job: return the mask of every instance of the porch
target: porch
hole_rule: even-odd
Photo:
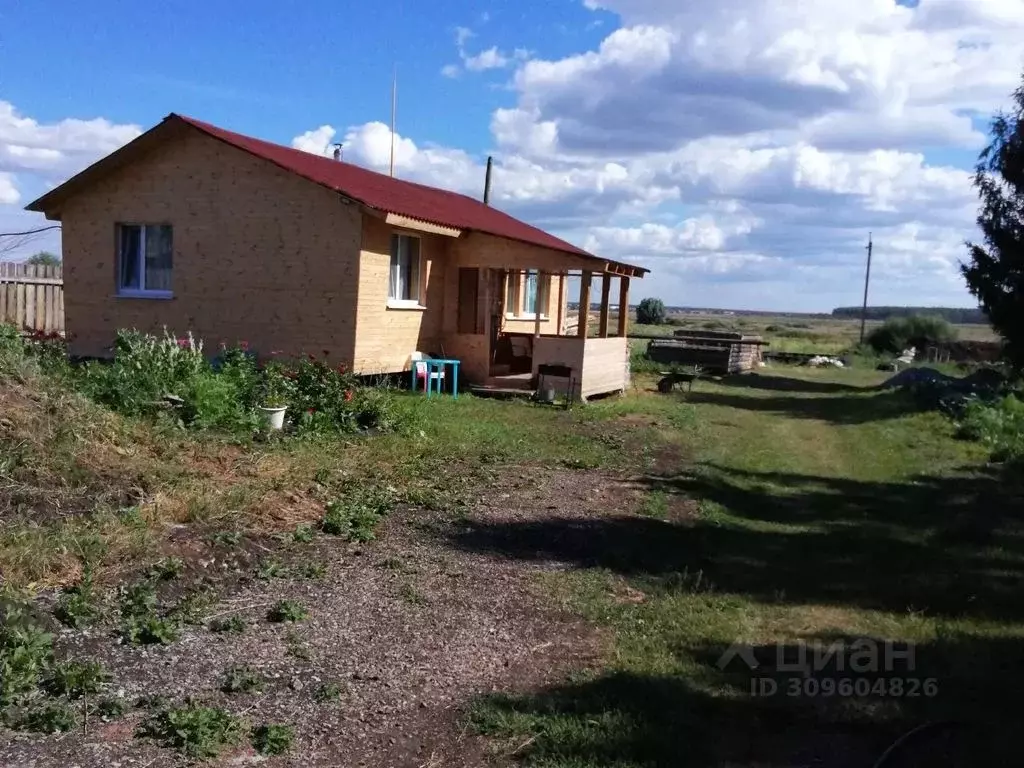
[[[591,267],[591,260],[541,252],[536,262],[519,265],[477,266],[468,263],[475,254],[467,254],[453,266],[445,301],[453,321],[445,324],[442,343],[446,356],[459,358],[471,388],[477,393],[499,395],[532,394],[541,388],[582,400],[598,395],[624,391],[630,384],[629,348],[627,337],[630,277],[644,275],[641,269],[594,258],[601,268],[573,268],[572,261],[581,262],[580,267]],[[578,311],[570,312],[568,294],[578,285]],[[571,262],[552,270],[551,261]],[[600,297],[596,313],[592,312],[595,296]]]

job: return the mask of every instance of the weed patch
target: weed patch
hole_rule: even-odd
[[[294,739],[294,730],[291,726],[279,724],[270,724],[257,727],[253,732],[252,742],[254,747],[260,754],[268,756],[283,755],[291,749]]]
[[[244,722],[223,709],[190,703],[182,707],[164,710],[151,719],[144,727],[144,734],[154,738],[166,746],[172,747],[193,758],[210,758],[218,756],[225,748],[238,744],[242,739],[245,731]]]
[[[217,633],[240,634],[244,633],[247,628],[247,623],[245,619],[239,616],[235,615],[234,616],[217,618],[212,620],[209,627],[211,631]]]
[[[53,638],[31,612],[30,608],[22,603],[11,601],[6,604],[0,603],[0,682],[0,707],[15,703],[37,686],[42,676],[52,663],[53,647]]]
[[[309,617],[309,612],[301,603],[291,600],[281,600],[268,611],[267,617],[268,621],[278,623],[292,623],[304,620]]]
[[[93,583],[92,568],[86,568],[82,578],[78,584],[63,591],[56,604],[54,612],[55,617],[64,624],[72,628],[82,628],[90,625],[98,619],[101,613],[98,603],[98,596],[95,592]]]
[[[315,693],[316,700],[324,702],[338,701],[342,697],[344,690],[339,684],[332,682],[321,685]]]
[[[348,485],[343,494],[327,504],[321,527],[325,533],[341,537],[347,541],[366,542],[374,539],[376,526],[393,507],[395,502],[394,494],[388,489],[375,486],[363,486],[352,483]]]
[[[246,665],[235,665],[228,668],[225,672],[220,686],[222,691],[229,694],[258,692],[262,689],[265,681],[254,669]]]
[[[109,681],[110,677],[99,663],[91,661],[87,662],[68,661],[54,665],[50,670],[43,685],[44,689],[53,696],[62,696],[72,699],[100,693]]]

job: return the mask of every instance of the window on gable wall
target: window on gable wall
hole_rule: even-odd
[[[420,303],[420,275],[421,271],[420,242],[419,238],[413,236],[394,234],[391,239],[389,301],[398,302]]]
[[[170,297],[172,292],[173,244],[172,226],[162,225],[117,224],[117,288],[120,295],[131,296]]]

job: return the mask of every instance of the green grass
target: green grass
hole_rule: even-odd
[[[1010,764],[1017,753],[1012,714],[1024,672],[1024,612],[1019,601],[1024,578],[1024,526],[1011,510],[1023,508],[1021,482],[982,465],[983,447],[953,439],[953,425],[936,414],[912,413],[901,395],[865,389],[880,377],[871,371],[787,371],[702,384],[678,407],[693,410],[686,422],[689,458],[649,479],[641,516],[611,515],[593,521],[590,544],[556,518],[474,531],[511,556],[552,558],[577,564],[569,572],[544,577],[547,591],[568,608],[609,631],[614,639],[603,668],[531,694],[488,696],[477,701],[467,717],[477,730],[492,737],[494,752],[525,764],[545,767],[826,764],[839,742],[850,764],[869,765],[900,735],[923,723],[951,720],[963,725],[956,738],[933,737],[935,748],[956,756],[960,764]],[[836,661],[809,674],[814,684],[776,664],[778,648],[790,659],[811,644],[845,643],[847,661],[853,642],[915,642],[914,669],[898,665],[889,672],[839,670]],[[875,686],[864,696],[822,695],[823,687],[858,678]],[[697,502],[696,520],[665,521],[664,512],[676,496]],[[720,669],[721,653],[734,642],[762,664],[754,673],[738,658]],[[656,415],[670,399],[642,393],[632,407]],[[779,686],[781,695],[751,695],[757,677]],[[644,599],[621,600],[624,585]],[[890,692],[910,679],[902,697]]]

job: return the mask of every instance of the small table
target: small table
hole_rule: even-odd
[[[433,373],[438,372],[443,373],[448,365],[452,367],[452,391],[453,399],[458,399],[458,376],[460,361],[456,359],[431,358],[427,359],[414,361],[411,372],[411,383],[413,392],[417,392],[417,375],[416,370],[418,365],[422,364],[426,367],[425,388],[427,397],[431,396],[435,379]],[[442,377],[436,377],[438,394],[442,394]]]

